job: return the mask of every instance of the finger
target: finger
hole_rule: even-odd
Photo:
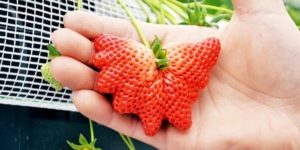
[[[74,103],[78,110],[84,115],[98,123],[113,129],[119,132],[137,139],[154,146],[158,148],[162,148],[164,144],[164,133],[166,132],[161,131],[152,137],[146,136],[143,130],[142,124],[138,121],[127,116],[118,114],[114,112],[110,103],[102,96],[95,91],[87,90],[82,90],[73,92],[72,97]]]
[[[59,29],[54,32],[53,33],[51,37],[52,39],[53,44],[54,44],[59,52],[64,56],[68,56],[73,58],[77,60],[87,64],[91,64],[91,59],[90,59],[94,52],[94,47],[92,42],[83,36],[79,34],[78,33],[66,28],[61,28],[63,29]]]
[[[90,39],[95,39],[101,33],[112,34],[121,37],[130,38],[135,40],[140,41],[139,37],[136,31],[129,21],[127,20],[113,18],[107,17],[99,16],[94,13],[85,12],[79,11],[74,11],[72,12],[68,12],[64,17],[64,24],[66,28],[69,28],[81,34]],[[160,25],[155,25],[144,23],[139,23],[147,38],[151,41],[155,36],[156,35],[163,38],[166,32],[166,26]]]
[[[71,58],[62,56],[54,59],[50,62],[51,67],[51,71],[55,79],[61,84],[74,90],[85,89],[93,89],[96,76],[97,73],[93,70],[87,66],[82,63]]]

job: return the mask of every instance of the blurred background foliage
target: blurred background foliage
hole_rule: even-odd
[[[286,7],[290,15],[298,27],[299,29],[300,27],[300,0],[284,0]],[[233,10],[233,6],[232,5],[231,0],[204,0],[203,2],[204,4],[208,4],[216,6],[218,6],[226,8]],[[211,14],[215,14],[220,13],[220,12],[213,10],[208,10],[208,13]],[[178,0],[185,3],[189,2],[193,2],[195,0]]]
[[[297,25],[300,30],[300,0],[285,0],[286,7],[290,15],[293,19],[294,21]]]

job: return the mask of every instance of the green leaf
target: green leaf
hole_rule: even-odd
[[[68,141],[66,141],[69,146],[74,150],[79,150],[85,147],[81,146],[83,145],[78,145],[71,142],[67,140]]]
[[[86,138],[81,134],[80,133],[79,139],[79,143],[83,145],[88,145],[88,142]]]
[[[165,49],[160,49],[162,50],[157,51],[155,55],[157,57],[155,58],[162,59],[166,58],[167,52]]]
[[[223,2],[222,6],[229,9],[233,10],[233,6],[231,0],[223,0]]]
[[[207,4],[215,6],[221,6],[222,5],[224,0],[205,0],[204,4]],[[219,11],[215,10],[208,10],[208,13],[213,14],[215,14]]]
[[[194,0],[194,9],[190,8],[186,10],[187,16],[188,16],[188,20],[184,22],[190,25],[207,26],[208,26],[206,20],[207,12],[206,8],[202,8],[198,5],[203,3],[203,1],[198,2],[197,0]],[[190,6],[192,5],[188,5],[188,7]]]
[[[193,16],[193,24],[195,25],[199,23],[199,20],[200,22],[203,18],[203,15],[200,8],[197,4],[196,0],[194,1],[195,5],[195,8]]]
[[[151,49],[152,49],[154,54],[159,50],[161,49],[161,43],[158,37],[156,35],[155,38],[151,45]]]
[[[164,70],[168,68],[167,66],[162,66],[161,65],[160,70]]]
[[[163,70],[167,68],[169,61],[166,59],[159,59],[157,63],[158,67],[158,68]]]
[[[49,44],[48,43],[47,48],[49,51],[49,56],[51,59],[62,55],[57,51],[57,50],[54,44]]]
[[[166,59],[160,59],[158,63],[161,65],[167,65],[168,64],[168,60]]]
[[[161,69],[163,69],[161,68],[166,69],[168,64],[168,59],[166,58],[167,56],[167,50],[162,48],[161,43],[158,37],[156,36],[154,40],[151,45],[151,49],[153,50],[153,54],[155,55],[157,68]]]
[[[300,9],[299,8],[297,9],[293,7],[289,6],[290,7],[287,7],[288,12],[291,17],[295,23],[299,26],[300,24],[300,17],[299,12],[300,14]]]
[[[202,26],[206,26],[207,24],[206,19],[207,13],[206,8],[202,8],[201,11],[201,17],[199,19],[199,24],[198,25]]]

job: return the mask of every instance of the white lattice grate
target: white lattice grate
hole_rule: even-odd
[[[63,26],[62,17],[66,12],[74,10],[76,7],[76,0],[21,0],[1,0],[0,3],[0,103],[7,104],[27,106],[66,110],[76,111],[76,110],[70,99],[71,90],[65,89],[60,92],[55,92],[47,83],[42,80],[39,68],[48,61],[48,52],[46,47],[50,40],[51,33],[56,29]],[[117,3],[113,0],[83,0],[83,10],[95,12],[100,15],[122,18],[127,18],[127,17]],[[127,4],[137,19],[142,20],[146,19],[141,9],[135,2],[135,0],[126,0]]]

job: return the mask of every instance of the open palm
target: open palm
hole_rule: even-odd
[[[210,83],[193,106],[193,125],[188,131],[179,131],[171,127],[162,130],[155,137],[147,137],[144,133],[140,122],[127,116],[116,114],[107,100],[102,96],[92,90],[96,74],[89,66],[94,49],[91,41],[101,33],[107,33],[138,40],[138,35],[128,21],[109,18],[100,17],[93,14],[81,12],[72,12],[67,14],[64,19],[66,28],[55,31],[52,37],[53,43],[64,56],[54,59],[51,64],[52,72],[57,80],[74,91],[72,97],[76,106],[81,113],[99,123],[150,144],[160,149],[273,149],[300,149],[300,143],[300,115],[300,33],[288,15],[281,0],[263,0],[256,4],[252,0],[234,0],[235,12],[230,23],[224,31],[220,31],[192,26],[172,26],[145,24],[140,23],[149,40],[153,40],[155,35],[159,36],[165,45],[174,42],[196,42],[208,36],[221,36],[222,50],[219,61],[211,74]]]

